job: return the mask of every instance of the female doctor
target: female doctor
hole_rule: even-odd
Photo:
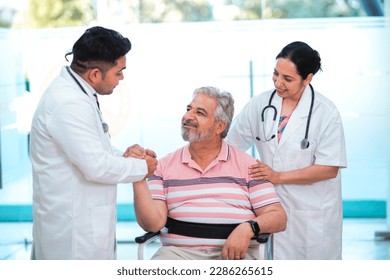
[[[321,60],[318,52],[303,42],[293,42],[284,47],[277,56],[273,76],[275,89],[253,97],[236,117],[227,137],[228,143],[247,151],[254,143],[261,159],[248,171],[255,180],[268,180],[274,184],[277,192],[288,215],[288,222],[286,231],[274,235],[274,259],[342,259],[342,205],[340,168],[346,167],[346,156],[344,132],[340,115],[334,104],[324,96],[314,90],[310,83],[315,75],[321,68]]]

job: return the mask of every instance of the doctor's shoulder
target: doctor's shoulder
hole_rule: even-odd
[[[333,114],[335,113],[339,115],[339,111],[335,103],[329,98],[322,94],[318,92],[316,92],[315,98],[316,102],[323,112],[328,112],[328,114]]]

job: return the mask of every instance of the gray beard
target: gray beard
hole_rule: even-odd
[[[210,138],[212,132],[212,128],[202,133],[197,132],[193,132],[189,129],[182,127],[181,131],[182,133],[182,137],[184,141],[193,142],[200,142],[202,141]]]

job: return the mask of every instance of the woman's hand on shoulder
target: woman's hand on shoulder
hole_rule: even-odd
[[[265,180],[269,181],[274,184],[278,184],[280,179],[280,173],[275,171],[269,166],[263,162],[259,160],[256,160],[257,163],[250,166],[249,169],[248,173],[251,177],[252,178],[256,180]]]

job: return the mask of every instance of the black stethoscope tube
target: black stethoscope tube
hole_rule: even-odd
[[[83,93],[89,97],[89,96],[85,89],[84,88],[73,74],[70,70],[69,68],[71,67],[67,66],[66,65],[66,70],[67,70],[69,74],[77,84],[83,92]],[[103,121],[101,115],[100,107],[98,102],[96,99],[98,114],[99,112],[99,117],[101,121],[102,125],[102,126],[104,133],[107,133],[109,130],[108,124]]]
[[[309,146],[308,136],[311,118],[312,113],[314,104],[314,90],[311,84],[309,84],[311,91],[311,95],[312,95],[310,108],[306,126],[305,135],[304,139],[302,140],[300,145],[302,150],[303,149],[307,149]],[[274,111],[273,120],[274,121],[276,121],[277,114],[277,110],[275,106],[271,104],[274,96],[276,92],[276,90],[274,90],[271,94],[268,104],[268,105],[263,108],[261,114],[261,120],[262,122],[266,121],[264,116],[267,109],[271,109]],[[269,139],[265,138],[267,142],[271,140],[275,137],[275,133]],[[261,141],[261,140],[257,135],[256,140]],[[264,129],[264,124],[263,126],[263,131]],[[265,137],[265,133],[264,132],[264,137]]]

